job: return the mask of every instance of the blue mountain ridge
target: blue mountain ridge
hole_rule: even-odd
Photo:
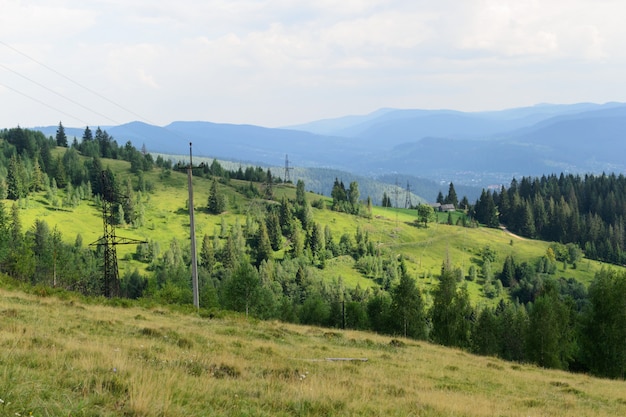
[[[580,103],[569,105],[555,105],[549,104],[487,112],[463,112],[451,110],[408,110],[384,109],[365,115],[322,120],[287,128],[268,128],[251,125],[222,124],[202,121],[177,121],[162,127],[136,122],[105,128],[121,145],[130,140],[138,148],[145,145],[150,152],[179,155],[188,153],[188,143],[193,142],[194,155],[280,166],[284,163],[286,154],[294,166],[333,168],[371,177],[398,174],[430,179],[439,182],[452,181],[456,184],[483,186],[509,182],[512,177],[568,172],[583,173],[608,171],[626,172],[626,162],[622,160],[626,147],[626,103]],[[69,138],[74,135],[80,139],[83,129],[65,128]],[[56,131],[56,127],[36,128],[52,137]]]

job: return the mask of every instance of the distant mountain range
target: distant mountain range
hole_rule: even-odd
[[[571,173],[626,172],[626,103],[581,103],[570,105],[545,104],[528,107],[486,112],[464,112],[449,110],[412,110],[382,109],[367,115],[342,117],[281,128],[266,128],[258,126],[178,121],[162,127],[136,122],[115,126],[102,127],[122,145],[130,140],[138,149],[144,144],[150,152],[179,155],[187,155],[189,142],[193,143],[193,154],[283,167],[286,154],[292,166],[330,168],[370,177],[427,178],[440,185],[451,181],[458,185],[485,187],[489,185],[508,184],[513,177],[567,172]],[[67,136],[81,138],[84,128],[66,128]],[[55,136],[56,126],[37,128],[47,135]]]

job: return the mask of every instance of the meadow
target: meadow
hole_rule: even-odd
[[[416,225],[417,214],[415,210],[373,206],[371,218],[350,215],[325,209],[312,208],[313,221],[331,229],[335,242],[344,234],[354,237],[359,227],[378,248],[392,255],[403,255],[409,270],[420,288],[428,293],[437,285],[436,277],[444,259],[448,258],[467,275],[470,265],[480,266],[480,252],[488,245],[498,256],[492,268],[495,273],[499,272],[506,255],[514,255],[518,262],[533,262],[546,253],[549,243],[536,240],[528,240],[513,236],[502,230],[479,227],[475,228],[447,225],[447,213],[439,213],[437,221],[425,227]],[[164,176],[158,168],[144,174],[146,182],[150,184],[151,191],[140,194],[145,216],[143,225],[136,227],[127,225],[116,228],[118,236],[157,242],[163,252],[174,238],[189,250],[189,227],[187,181],[186,173],[174,171]],[[20,215],[24,229],[32,228],[36,219],[45,220],[51,228],[58,227],[67,243],[73,243],[79,233],[85,245],[95,242],[103,233],[101,212],[92,201],[84,200],[76,207],[54,207],[46,200],[45,193],[40,191],[21,204]],[[193,182],[197,245],[205,234],[212,236],[218,233],[223,222],[229,227],[237,222],[244,226],[247,216],[256,217],[263,216],[265,200],[246,198],[237,189],[249,186],[248,182],[235,180],[219,185],[228,202],[228,210],[220,215],[210,215],[206,209],[211,180],[194,176]],[[327,261],[327,266],[318,273],[326,280],[341,280],[348,287],[368,288],[377,285],[374,281],[358,272],[351,257],[338,257]],[[602,263],[583,259],[576,269],[560,267],[557,276],[572,277],[586,284],[590,283],[595,273],[602,267]],[[121,276],[136,269],[142,274],[149,274],[146,264],[133,259],[136,245],[122,245],[117,247]],[[115,172],[120,184],[125,184],[128,178],[136,184],[136,177],[130,173],[128,161],[103,160],[103,164]],[[466,281],[474,304],[492,304],[498,300],[485,298],[482,287],[484,281],[480,278],[474,282]],[[282,197],[295,198],[295,186],[289,184],[275,185],[275,201]],[[330,206],[330,199],[315,193],[307,193],[308,202],[323,200],[325,206]],[[278,259],[284,256],[282,249],[273,255]],[[463,214],[453,213],[455,220]],[[14,202],[6,200],[7,207]]]
[[[505,362],[495,358],[474,356],[465,352],[407,339],[385,337],[370,333],[332,330],[274,322],[262,322],[231,314],[207,317],[157,306],[144,306],[128,303],[121,307],[110,306],[103,300],[86,300],[67,293],[53,295],[25,293],[5,276],[0,294],[0,415],[13,416],[203,416],[302,416],[325,415],[361,416],[623,416],[626,412],[626,383]]]

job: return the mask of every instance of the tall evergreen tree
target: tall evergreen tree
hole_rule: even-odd
[[[284,236],[290,236],[292,232],[293,226],[293,208],[291,204],[287,198],[284,195],[281,200],[280,207],[280,214],[279,216],[281,229]]]
[[[542,294],[535,301],[529,315],[530,321],[528,339],[527,337],[529,359],[541,366],[550,368],[567,369],[568,364],[572,357],[572,340],[573,332],[572,332],[568,307],[560,299],[556,287],[551,283],[547,283]]]
[[[468,347],[471,327],[470,327],[472,311],[469,302],[469,297],[466,287],[457,292],[457,280],[453,270],[444,263],[440,279],[439,286],[434,293],[431,317],[433,328],[431,334],[434,341],[446,346]]]
[[[266,182],[265,186],[264,197],[269,200],[271,200],[274,198],[273,183],[274,182],[270,169],[268,168],[266,175]]]
[[[391,200],[387,193],[385,192],[383,192],[382,203],[381,202],[382,207],[392,207]]]
[[[26,196],[26,191],[23,174],[23,166],[20,158],[15,154],[11,156],[8,168],[6,181],[7,185],[7,199],[16,200]]]
[[[305,241],[304,233],[300,222],[298,219],[294,219],[294,226],[290,237],[291,243],[291,251],[294,257],[297,258],[303,255],[304,251]]]
[[[421,294],[414,281],[406,272],[400,274],[400,279],[397,286],[393,287],[391,291],[391,318],[394,330],[405,337],[409,337],[419,339],[425,339],[427,335],[424,305]]]
[[[350,208],[350,212],[354,214],[359,214],[359,202],[360,194],[358,184],[356,181],[352,181],[349,185],[349,190],[348,188],[347,195],[348,203]]]
[[[498,319],[498,338],[500,342],[499,355],[502,359],[521,362],[526,360],[526,342],[529,326],[528,316],[524,305],[501,302],[496,310],[496,316]]]
[[[453,183],[451,182],[449,186],[448,194],[447,195],[445,199],[445,203],[454,205],[455,209],[458,205],[458,199]]]
[[[211,238],[208,234],[204,234],[201,246],[200,254],[201,264],[209,273],[212,273],[215,263],[215,253],[213,245]]]
[[[212,214],[219,214],[225,211],[226,205],[225,198],[218,186],[217,180],[214,178],[211,184],[208,200],[208,206],[207,204],[208,211]]]
[[[254,249],[256,254],[256,266],[260,265],[262,262],[272,258],[273,253],[272,248],[267,229],[265,222],[261,221],[258,228],[257,233],[255,237]]]
[[[271,244],[273,250],[276,251],[280,249],[282,245],[282,233],[279,216],[276,210],[272,209],[267,213],[265,221],[266,221],[267,230],[268,234]]]
[[[479,314],[472,333],[472,351],[478,354],[488,356],[494,356],[498,354],[500,350],[500,347],[498,335],[498,323],[497,318],[493,310],[486,306]]]
[[[585,315],[581,338],[585,362],[591,371],[596,375],[614,378],[624,378],[626,374],[626,273],[608,269],[604,269],[597,273],[589,289],[589,296],[590,306]]]
[[[296,204],[300,205],[304,205],[306,202],[305,184],[303,180],[299,179],[296,184]]]
[[[56,132],[56,142],[57,146],[64,147],[68,148],[68,143],[67,136],[66,136],[64,128],[61,122],[59,122],[59,125]]]
[[[338,180],[336,177],[334,182],[333,187],[331,191],[331,196],[333,200],[332,205],[332,209],[338,211],[345,211],[345,207],[347,202],[347,192],[343,183],[343,182]]]

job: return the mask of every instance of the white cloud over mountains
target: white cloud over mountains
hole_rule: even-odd
[[[206,120],[275,126],[352,113],[365,113],[381,107],[446,108],[469,110],[510,107],[541,102],[623,101],[626,88],[620,77],[626,63],[621,41],[626,38],[626,28],[619,19],[626,15],[626,2],[604,0],[484,1],[375,0],[315,1],[265,0],[167,1],[75,0],[29,1],[0,0],[0,100],[13,104],[0,114],[1,126],[55,124],[61,119],[67,125],[123,123],[142,115],[145,121],[162,124],[175,120]],[[28,79],[44,85],[108,117],[108,121],[41,88]],[[131,114],[40,65],[44,64],[137,114]]]

